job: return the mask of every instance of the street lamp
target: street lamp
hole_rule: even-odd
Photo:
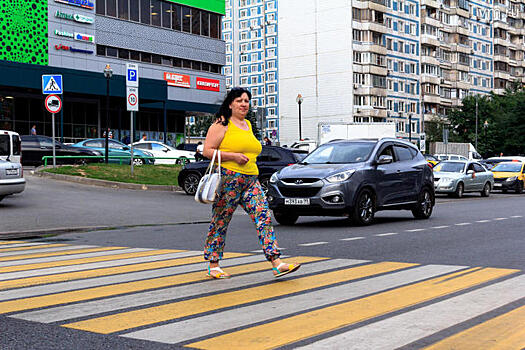
[[[110,126],[109,125],[109,96],[110,80],[112,76],[113,72],[109,64],[107,64],[104,69],[104,75],[106,79],[107,84],[106,85],[106,121],[105,142],[105,162],[107,165],[108,161],[108,156],[109,150],[108,143]]]
[[[303,98],[301,94],[298,94],[296,100],[296,101],[298,105],[299,126],[299,140],[302,140],[302,135],[301,118],[301,105],[303,101]]]
[[[487,120],[486,119],[483,125],[484,133],[485,144],[487,144],[487,131],[489,124]]]
[[[409,114],[409,142],[413,141],[411,140],[412,120],[412,114]]]
[[[476,94],[475,99],[475,146],[477,152],[478,146],[478,97]]]

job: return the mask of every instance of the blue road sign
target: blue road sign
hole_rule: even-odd
[[[45,94],[62,94],[63,92],[63,86],[62,75],[42,75],[42,93]]]
[[[126,86],[129,87],[138,87],[138,81],[139,77],[138,72],[138,65],[136,64],[132,64],[128,63],[126,66],[126,72],[127,70],[126,79]]]

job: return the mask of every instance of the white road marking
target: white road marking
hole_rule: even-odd
[[[327,244],[330,242],[319,241],[321,242],[317,242],[307,243],[299,244],[299,246],[311,246]]]
[[[251,253],[261,254],[262,253],[262,249],[258,249],[260,250],[253,250],[249,252]],[[280,247],[279,246],[279,250],[286,250],[286,248]]]
[[[404,230],[407,232],[418,232],[426,230],[427,229],[422,228],[418,229]]]
[[[391,233],[387,233],[377,234],[374,236],[380,236],[378,237],[387,236],[396,235],[399,233],[392,232]]]
[[[438,226],[430,227],[433,229],[441,229],[451,227],[447,225],[442,225],[444,226]]]
[[[479,223],[486,223],[491,221],[489,220],[479,220],[475,222]]]
[[[524,216],[518,215],[514,215],[516,216],[511,216],[511,218],[521,218]]]
[[[509,218],[505,218],[501,217],[500,218],[496,218],[492,220],[498,221],[505,220]]]
[[[457,226],[462,226],[471,225],[471,223],[465,222],[466,223],[462,223],[454,224]]]
[[[365,239],[365,237],[360,236],[358,237],[352,237],[340,239],[340,240],[344,241],[348,241],[357,240]]]

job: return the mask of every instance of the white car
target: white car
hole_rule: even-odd
[[[6,196],[22,192],[24,191],[26,183],[25,179],[23,177],[23,172],[21,164],[17,163],[0,160],[0,201]]]
[[[458,160],[463,161],[467,161],[469,160],[465,157],[461,155],[453,154],[434,154],[434,158],[435,157],[441,161]]]
[[[140,141],[132,144],[136,148],[152,153],[155,158],[155,164],[186,164],[190,162],[195,160],[195,153],[190,151],[180,150],[174,148],[163,143],[156,141]],[[160,159],[162,158],[170,158],[168,159]]]

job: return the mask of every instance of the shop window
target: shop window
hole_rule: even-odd
[[[140,14],[139,8],[140,4],[139,0],[129,0],[129,8],[130,20],[138,22],[140,21],[139,13]]]
[[[210,35],[209,26],[209,20],[210,16],[208,12],[203,12],[205,11],[201,12],[201,35],[205,36],[209,36]]]
[[[106,49],[106,56],[111,57],[118,57],[118,50],[116,48],[108,47]]]
[[[119,49],[118,52],[118,57],[124,59],[129,59],[129,50],[123,49]]]
[[[116,17],[117,8],[116,7],[116,0],[106,0],[106,14],[107,16]]]
[[[182,10],[182,31],[185,32],[190,33],[191,31],[191,9],[186,7],[183,7]]]
[[[192,69],[195,70],[201,70],[201,62],[196,61],[192,61]]]
[[[182,60],[183,69],[184,68],[191,69],[192,65],[191,66],[191,61],[189,60]]]
[[[162,62],[162,57],[159,55],[154,55],[156,54],[152,55],[152,63],[157,64],[161,64]]]
[[[210,36],[213,38],[219,39],[220,37],[220,35],[219,16],[215,14],[210,14]]]
[[[96,5],[96,13],[101,15],[105,15],[105,0],[97,0]]]
[[[125,20],[128,20],[129,16],[129,5],[128,1],[130,0],[118,0],[118,18]]]
[[[182,13],[182,9],[180,5],[177,5],[173,4],[172,7],[172,27],[174,30],[181,31],[182,29],[182,18],[181,20]]]
[[[210,64],[203,62],[201,66],[201,70],[204,71],[209,72],[210,70]]]
[[[102,45],[97,45],[97,55],[101,56],[105,56],[106,54],[106,47]]]
[[[151,0],[151,24],[155,26],[161,26],[161,5],[160,0]]]
[[[172,17],[172,11],[171,4],[167,2],[162,2],[162,27],[171,29],[172,27],[171,21]]]
[[[170,65],[171,67],[172,63],[172,59],[170,57],[164,56],[162,58],[162,64],[165,65]]]
[[[151,54],[142,52],[141,55],[141,60],[142,62],[146,62],[150,63],[151,61]]]
[[[211,72],[214,73],[219,73],[220,69],[220,66],[218,65],[211,65]]]
[[[191,12],[192,12],[192,18],[191,16],[192,22],[192,33],[198,35],[202,34],[201,33],[200,27],[201,17],[201,11],[197,9],[193,8]]]
[[[140,61],[140,52],[136,51],[130,51],[130,58],[131,60]]]
[[[141,23],[146,24],[150,24],[150,0],[140,0],[140,9],[141,19]]]
[[[176,67],[182,67],[182,60],[179,58],[174,58],[173,61],[173,66]]]

